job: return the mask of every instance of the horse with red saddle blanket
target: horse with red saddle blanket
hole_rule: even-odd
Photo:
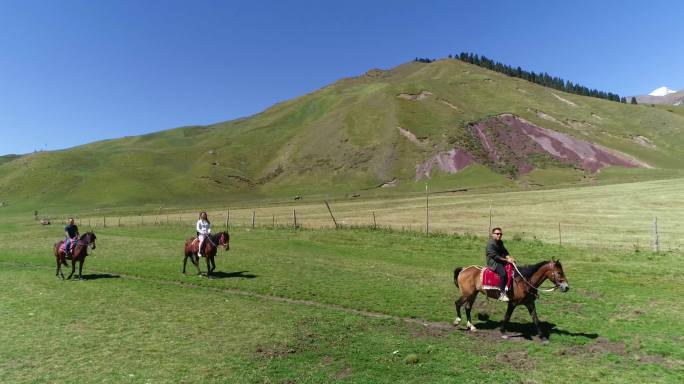
[[[216,269],[214,258],[219,247],[223,247],[227,252],[229,249],[230,234],[225,231],[214,234],[211,234],[207,236],[203,244],[203,248],[200,254],[206,259],[207,269],[207,277],[211,277],[211,273]],[[196,266],[198,275],[202,275],[199,266],[199,258],[198,254],[200,241],[198,237],[194,237],[186,240],[184,248],[184,256],[182,273],[186,274],[186,266],[188,258],[190,258],[191,262]]]
[[[71,278],[75,272],[75,267],[77,260],[79,263],[79,279],[83,281],[82,274],[82,268],[85,261],[85,257],[88,255],[87,250],[89,246],[94,250],[96,247],[96,235],[92,232],[87,232],[81,236],[77,241],[71,243],[70,249],[67,255],[64,239],[54,244],[53,249],[56,260],[56,276],[60,276],[64,280],[64,276],[61,270],[61,266],[63,265],[68,267],[66,260],[71,258],[72,264],[72,270],[67,279]]]
[[[502,337],[506,338],[506,325],[510,318],[514,309],[521,304],[526,306],[535,324],[538,334],[542,340],[546,340],[546,336],[542,332],[536,310],[535,301],[538,296],[539,287],[546,280],[550,280],[554,285],[554,289],[558,289],[562,292],[566,292],[570,289],[560,261],[550,261],[543,261],[536,264],[520,267],[508,280],[510,285],[507,295],[509,299],[506,313],[500,327]],[[498,275],[486,267],[470,266],[465,268],[456,268],[454,272],[454,284],[460,289],[461,297],[455,301],[456,315],[453,325],[458,326],[461,320],[460,306],[465,305],[467,320],[467,328],[472,331],[476,331],[476,327],[471,322],[471,310],[477,295],[481,292],[487,296],[495,299],[499,298],[501,293],[498,284]]]

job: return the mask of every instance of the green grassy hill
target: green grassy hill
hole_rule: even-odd
[[[102,141],[61,151],[44,152],[0,160],[0,199],[14,206],[45,205],[131,206],[193,202],[222,201],[319,194],[341,194],[373,189],[393,179],[398,187],[381,189],[400,192],[421,190],[424,184],[416,181],[416,167],[438,154],[459,147],[476,147],[470,127],[479,121],[503,114],[512,114],[533,124],[618,151],[648,164],[656,169],[630,169],[593,173],[579,168],[540,159],[532,172],[514,177],[489,164],[472,164],[455,175],[433,170],[430,181],[434,188],[530,188],[572,183],[585,183],[606,177],[617,183],[625,174],[632,179],[660,178],[671,173],[681,176],[684,154],[684,116],[664,109],[641,105],[629,105],[564,93],[500,74],[456,60],[441,60],[429,64],[413,62],[388,70],[372,70],[359,77],[344,79],[312,93],[276,105],[251,117],[208,126],[184,127],[141,136]]]

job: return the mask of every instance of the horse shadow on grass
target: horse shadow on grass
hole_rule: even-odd
[[[258,275],[247,273],[245,273],[249,271],[224,272],[222,271],[214,271],[216,272],[211,272],[211,278],[219,279],[228,278],[245,278],[250,279],[258,277]]]
[[[120,278],[120,276],[107,273],[101,273],[97,274],[83,274],[82,277],[83,280],[95,280],[99,279],[116,278]]]
[[[533,322],[519,323],[511,322],[509,321],[506,326],[506,331],[510,339],[511,338],[520,337],[528,340],[532,340],[534,336],[538,336],[536,328]],[[556,324],[544,321],[540,321],[540,327],[544,337],[550,339],[552,335],[565,335],[575,337],[581,337],[589,339],[596,339],[599,335],[595,333],[571,332],[556,328]],[[478,314],[477,317],[480,322],[475,324],[478,329],[495,330],[500,329],[501,321],[494,321],[490,319],[488,314]]]

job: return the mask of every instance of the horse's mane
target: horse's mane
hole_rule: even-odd
[[[547,259],[546,261],[542,261],[536,264],[525,265],[518,268],[520,272],[526,279],[530,279],[534,273],[538,271],[541,267],[549,262]]]
[[[227,238],[230,236],[228,232],[224,231],[220,232],[218,232],[210,234],[210,237],[213,242],[219,241],[218,240],[218,239],[221,234],[225,234]]]

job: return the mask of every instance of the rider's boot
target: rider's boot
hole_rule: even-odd
[[[506,292],[504,291],[502,291],[499,298],[498,299],[499,301],[508,302],[509,300],[509,299]]]

